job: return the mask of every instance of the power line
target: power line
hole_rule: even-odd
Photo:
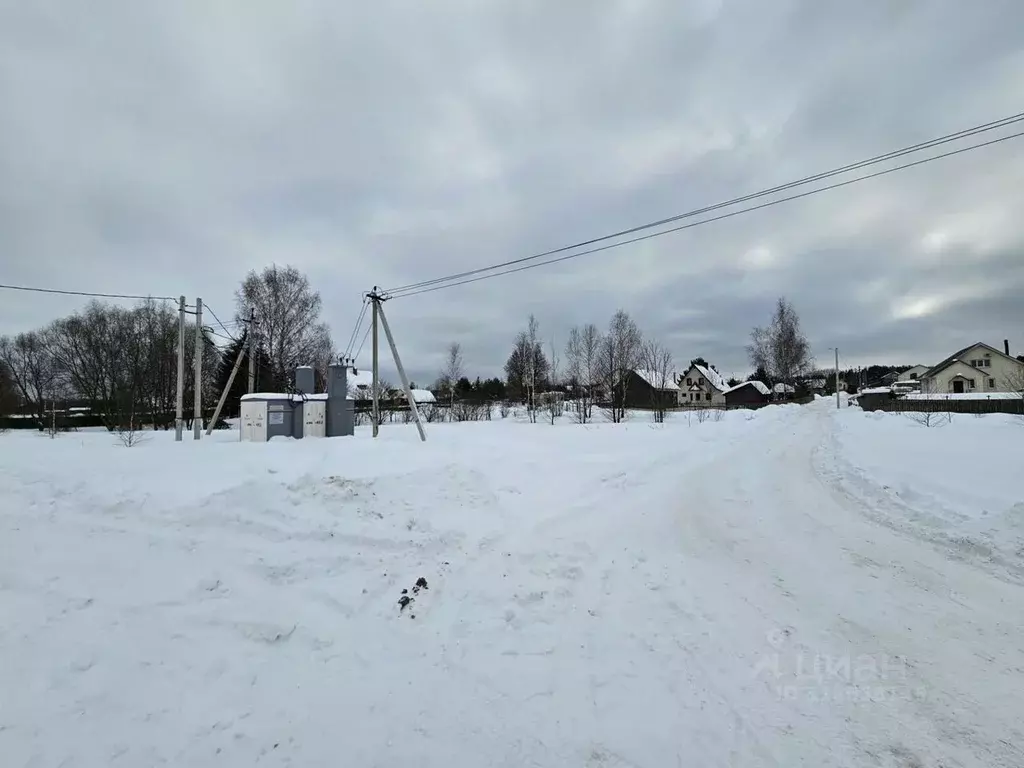
[[[361,309],[347,345],[343,357],[349,357],[365,316],[368,304],[364,296]]]
[[[14,285],[0,284],[0,289],[8,290],[88,297],[115,299],[146,300],[177,301],[176,297],[172,297],[149,295],[134,295],[91,292],[64,290]]]
[[[231,341],[237,343],[237,341],[217,315],[212,309],[209,304],[204,304],[204,310],[209,312],[210,314],[217,322]]]
[[[404,298],[447,288],[454,287],[561,262],[639,242],[737,216],[857,183],[863,181],[921,165],[934,161],[1024,136],[1024,131],[983,142],[851,179],[731,212],[603,246],[513,268],[456,281],[441,284],[429,285],[392,296],[392,298]],[[475,274],[499,268],[504,265],[496,265],[472,271],[467,274]],[[527,260],[520,259],[507,263],[514,264]],[[439,283],[440,279],[430,282]]]
[[[372,328],[372,323],[367,326],[366,331],[363,336],[362,340],[356,353],[352,357],[353,360],[357,359],[367,339]]]
[[[694,210],[606,235],[524,257],[389,289],[385,292],[394,295],[460,279],[531,261],[657,227],[683,219],[689,218],[828,178],[913,153],[1024,121],[1024,112],[955,132],[828,171],[804,177],[798,180]],[[941,154],[932,159],[938,159],[949,154]]]

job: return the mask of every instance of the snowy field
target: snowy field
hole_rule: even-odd
[[[723,421],[554,426],[503,421],[428,426],[428,443],[420,444],[412,427],[384,427],[381,437],[240,444],[232,432],[178,445],[164,433],[128,450],[106,433],[0,435],[0,763],[4,766],[579,766],[667,768],[732,766],[931,768],[1024,766],[1024,423],[1007,416],[957,416],[947,427],[925,428],[898,414],[868,414],[819,402],[727,414]]]

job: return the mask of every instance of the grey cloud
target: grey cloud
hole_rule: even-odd
[[[98,1],[57,11],[27,3],[0,10],[0,281],[91,290],[201,295],[223,316],[232,311],[234,287],[247,270],[275,261],[304,268],[323,293],[337,345],[344,346],[358,310],[360,292],[373,285],[394,286],[536,252],[735,196],[1014,112],[1024,65],[1018,48],[1024,8],[1011,0],[971,4],[943,0],[898,3],[647,1],[486,4],[228,4],[129,4]],[[1022,313],[1017,181],[1024,166],[1019,150],[1008,144],[822,195],[567,263],[393,302],[388,310],[414,379],[433,378],[449,341],[461,340],[471,372],[499,373],[513,335],[533,311],[557,344],[575,322],[605,323],[616,307],[626,308],[683,361],[702,353],[726,371],[746,371],[744,347],[751,326],[764,321],[777,294],[791,297],[821,358],[836,343],[856,360],[932,360],[975,338],[999,343]],[[0,332],[30,328],[79,305],[73,300],[5,293],[0,301]],[[906,309],[914,302],[937,309],[918,318]]]

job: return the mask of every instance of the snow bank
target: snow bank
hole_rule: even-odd
[[[871,418],[821,402],[725,413],[717,423],[674,414],[661,426],[640,414],[624,425],[527,424],[514,419],[429,426],[425,445],[411,426],[385,425],[376,441],[362,427],[354,438],[240,444],[234,431],[179,444],[166,432],[128,450],[109,434],[0,434],[0,659],[0,729],[3,765],[372,766],[832,766],[896,765],[1022,766],[1019,674],[1024,658],[1016,628],[1024,624],[1018,584],[876,522],[943,493],[923,465],[936,461],[944,483],[958,476],[986,490],[991,519],[1010,500],[992,444],[1010,445],[1010,422],[966,419],[944,431]],[[906,509],[832,485],[853,477],[915,488]],[[807,679],[822,658],[839,676]]]
[[[965,542],[992,549],[1010,562],[1024,566],[1024,484],[1020,481],[1021,457],[1024,446],[1024,422],[1015,416],[999,414],[980,416],[956,414],[944,425],[944,415],[928,428],[906,414],[845,409],[837,413],[837,447],[842,461],[847,462],[851,487],[857,487],[861,498],[872,505],[879,500],[872,495],[879,493],[888,498],[890,511],[904,522],[936,532],[949,541],[965,536]]]

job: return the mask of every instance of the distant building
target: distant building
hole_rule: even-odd
[[[763,383],[759,381],[748,381],[727,389],[723,393],[723,397],[727,405],[734,406],[756,407],[769,403],[771,399],[771,390]]]
[[[792,398],[795,394],[795,386],[780,382],[773,385],[772,392],[776,400],[782,400]]]
[[[928,366],[922,365],[916,365],[898,374],[897,381],[901,382],[906,381],[917,381],[920,377],[923,374],[929,370]]]
[[[347,371],[348,391],[348,398],[354,400],[373,400],[372,371],[365,369],[360,370],[353,366],[349,366]],[[412,389],[413,400],[418,404],[436,403],[436,397],[431,391],[420,389]],[[391,388],[387,391],[381,391],[380,396],[382,400],[404,399],[404,393],[401,388]]]
[[[663,408],[674,407],[678,404],[680,392],[674,372],[669,372],[665,375],[649,370],[637,369],[630,372],[626,382],[624,407],[631,408],[648,408],[655,406]]]
[[[986,344],[979,342],[958,351],[920,375],[922,394],[1013,392],[1024,389],[1024,363],[1010,356],[1007,342],[1004,353]]]
[[[684,374],[678,377],[679,402],[683,405],[721,405],[725,404],[724,392],[729,388],[720,373],[713,368],[699,365],[694,365]]]

